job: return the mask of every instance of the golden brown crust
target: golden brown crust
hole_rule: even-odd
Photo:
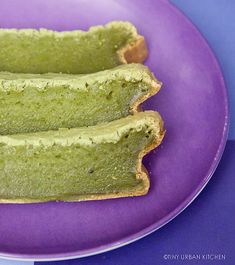
[[[141,104],[149,98],[153,96],[157,93],[158,93],[161,88],[162,84],[160,81],[159,81],[154,77],[153,81],[151,83],[151,88],[148,93],[143,95],[140,97],[136,98],[136,99],[132,104],[130,107],[130,113],[133,114],[137,112],[143,111],[142,110]]]
[[[129,43],[123,47],[117,52],[119,61],[124,64],[131,63],[143,63],[147,57],[148,55],[148,51],[146,43],[144,37],[141,35],[137,35],[136,41]]]

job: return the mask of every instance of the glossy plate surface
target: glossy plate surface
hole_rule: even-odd
[[[191,202],[207,183],[215,169],[221,157],[227,137],[228,123],[228,107],[226,91],[222,75],[215,58],[207,44],[200,34],[187,18],[166,1],[146,0],[52,0],[48,1],[38,0],[1,0],[0,5],[0,27],[9,28],[47,28],[57,30],[87,29],[92,25],[103,24],[112,20],[128,20],[134,23],[141,34],[145,35],[150,51],[149,58],[146,63],[156,75],[164,84],[162,90],[144,105],[144,109],[156,109],[163,115],[167,132],[163,145],[146,157],[144,162],[150,173],[151,181],[151,189],[148,195],[144,197],[75,203],[50,203],[23,205],[0,204],[0,255],[5,257],[27,259],[56,259],[85,256],[115,248],[135,240],[157,229],[168,222],[178,214]]]

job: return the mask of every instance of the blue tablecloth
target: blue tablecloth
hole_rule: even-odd
[[[189,264],[218,264],[235,265],[235,259],[235,159],[235,0],[206,0],[202,1],[194,0],[172,0],[172,2],[182,10],[197,26],[209,42],[217,57],[221,65],[229,93],[231,117],[231,122],[229,138],[222,160],[212,179],[200,195],[185,211],[172,221],[161,229],[145,238],[129,245],[113,251],[91,257],[68,261],[52,262],[44,262],[43,265],[51,265],[55,264],[66,265],[74,264],[85,265],[108,265],[112,264],[119,265],[124,265]],[[33,264],[32,262],[16,262],[0,260],[0,265],[13,264]],[[35,264],[42,264],[37,261]]]

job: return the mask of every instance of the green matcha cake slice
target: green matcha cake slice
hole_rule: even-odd
[[[124,118],[107,123],[94,126],[34,133],[0,136],[0,202],[25,203],[55,200],[66,201],[70,201],[91,200],[143,195],[147,193],[149,188],[149,181],[147,173],[142,164],[142,159],[144,155],[161,143],[164,133],[163,122],[159,114],[153,111],[146,111],[137,113]]]
[[[63,127],[70,128],[93,125],[127,116],[131,113],[136,112],[140,103],[156,93],[160,88],[161,84],[153,75],[146,66],[139,64],[128,64],[119,66],[115,68],[99,72],[85,75],[51,74],[17,74],[5,72],[0,72],[0,134],[13,134],[25,132],[31,132],[51,130],[57,129]]]
[[[115,21],[102,26],[95,26],[86,31],[77,30],[60,32],[43,29],[38,30],[32,29],[0,29],[0,71],[5,71],[21,73],[46,73],[50,72],[61,73],[69,73],[78,74],[89,73],[111,68],[124,63],[142,63],[147,56],[147,50],[144,37],[138,34],[136,29],[131,23],[127,22]]]

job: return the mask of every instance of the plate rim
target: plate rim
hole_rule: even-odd
[[[228,92],[222,69],[218,60],[212,48],[207,40],[198,28],[187,15],[170,1],[162,1],[168,5],[171,10],[181,16],[181,17],[192,29],[198,37],[204,44],[212,58],[217,73],[221,80],[221,86],[224,96],[223,100],[225,109],[225,113],[223,131],[221,139],[213,161],[207,173],[203,179],[197,187],[191,192],[189,196],[179,204],[176,208],[163,218],[161,220],[154,223],[137,232],[130,235],[122,238],[121,240],[110,243],[104,244],[98,247],[90,248],[86,250],[80,250],[69,252],[53,254],[21,254],[5,252],[0,252],[0,257],[7,260],[30,261],[59,261],[81,258],[87,257],[107,252],[127,245],[145,237],[156,231],[167,224],[175,218],[187,208],[197,197],[205,187],[209,181],[212,177],[222,157],[226,144],[228,137],[230,120],[230,116],[228,96]]]

